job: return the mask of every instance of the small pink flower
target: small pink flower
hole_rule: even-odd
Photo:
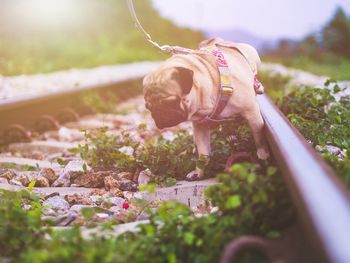
[[[128,202],[124,202],[122,206],[124,209],[128,209],[129,207],[129,206]]]

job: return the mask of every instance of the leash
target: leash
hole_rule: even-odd
[[[161,51],[161,52],[169,54],[189,54],[202,53],[201,51],[195,50],[190,49],[178,46],[163,45],[159,45],[156,41],[153,40],[151,36],[142,26],[136,14],[136,12],[132,0],[127,0],[127,3],[129,11],[134,22],[136,27],[138,28],[145,37],[148,42],[153,46]]]

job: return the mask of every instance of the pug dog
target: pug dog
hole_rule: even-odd
[[[197,123],[213,111],[220,88],[220,77],[215,58],[212,54],[204,52],[186,54],[175,54],[164,62],[152,72],[143,79],[143,89],[146,108],[150,111],[157,127],[161,129],[175,126],[182,122],[192,121],[194,140],[198,156],[205,157],[209,162],[211,152],[210,139],[210,127]],[[228,63],[232,77],[234,91],[226,106],[219,116],[220,120],[239,116],[244,118],[251,128],[256,146],[258,159],[266,160],[269,156],[268,146],[263,135],[264,122],[255,98],[256,93],[263,93],[263,86],[255,85],[255,76],[261,63],[258,53],[252,46],[246,44],[230,42],[215,38],[203,41],[199,47],[220,43],[219,47]],[[186,179],[191,181],[203,179],[204,171],[197,166],[196,169],[187,175]]]

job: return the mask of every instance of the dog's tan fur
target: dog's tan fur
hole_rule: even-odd
[[[144,84],[145,99],[146,103],[152,103],[148,93],[155,90],[155,87],[160,88],[167,94],[162,97],[169,97],[180,96],[182,100],[181,108],[188,108],[187,120],[192,121],[194,130],[194,141],[197,148],[198,155],[210,156],[210,130],[208,127],[196,124],[196,121],[211,113],[214,107],[220,85],[219,73],[215,62],[215,58],[210,54],[192,54],[188,55],[174,55],[166,61],[144,79]],[[264,123],[257,103],[255,98],[256,94],[254,87],[254,76],[260,65],[260,59],[255,49],[249,45],[233,43],[240,48],[238,49],[244,50],[244,54],[250,58],[245,57],[236,49],[225,47],[220,47],[221,51],[223,52],[231,70],[234,86],[234,92],[224,110],[220,115],[221,118],[227,118],[235,116],[240,116],[246,119],[252,131],[257,149],[257,156],[261,159],[266,159],[269,155],[267,146],[263,136],[263,131]],[[175,67],[182,67],[194,71],[192,88],[189,94],[183,94],[179,85],[173,77]],[[190,180],[201,179],[204,175],[201,169],[197,168],[186,177]],[[213,39],[201,42],[201,46],[212,44],[217,41],[224,41],[220,39]],[[253,62],[250,66],[247,60]]]

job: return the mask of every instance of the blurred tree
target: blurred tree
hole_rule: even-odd
[[[300,44],[300,49],[303,54],[307,56],[309,56],[315,59],[318,59],[318,56],[320,52],[320,47],[319,43],[315,34],[309,34],[304,38]]]
[[[341,7],[339,7],[336,11],[334,16],[332,20],[325,26],[322,32],[323,38],[323,42],[324,48],[337,54],[350,58],[350,21]]]
[[[71,3],[70,10],[66,10],[68,14],[74,14],[67,18],[58,16],[51,18],[46,14],[37,10],[46,11],[32,3],[42,3],[49,0],[0,0],[0,75],[8,75],[29,74],[41,72],[48,72],[71,68],[83,68],[145,60],[159,60],[166,57],[147,42],[142,34],[136,29],[128,11],[125,0],[67,0],[63,3]],[[161,44],[179,45],[194,48],[204,37],[202,33],[178,26],[159,15],[152,5],[150,0],[134,0],[136,11],[145,29],[152,35],[153,39]],[[61,5],[61,0],[54,0],[51,4]],[[46,19],[50,20],[45,23]]]

